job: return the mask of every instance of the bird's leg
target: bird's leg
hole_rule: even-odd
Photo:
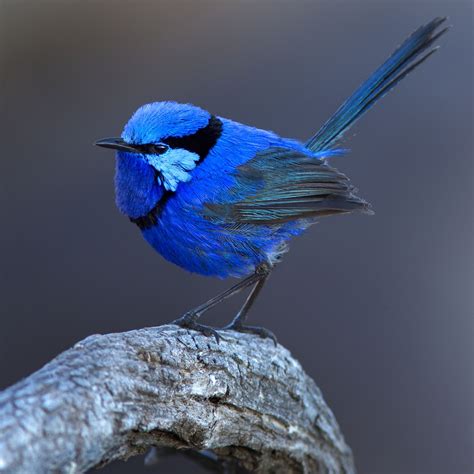
[[[212,298],[206,302],[191,310],[186,313],[181,317],[171,323],[181,327],[195,330],[200,332],[207,336],[214,336],[219,343],[219,335],[217,331],[211,327],[199,324],[197,321],[203,314],[226,299],[238,293],[244,289],[259,282],[262,277],[260,272],[257,270],[254,274],[250,275],[222,293]]]
[[[270,331],[262,327],[250,326],[242,324],[246,321],[247,314],[257,297],[264,285],[270,273],[270,269],[267,267],[259,269],[260,279],[255,284],[242,307],[229,325],[226,326],[222,329],[226,329],[255,334],[260,336],[260,337],[272,339],[275,344],[277,343],[275,335]]]

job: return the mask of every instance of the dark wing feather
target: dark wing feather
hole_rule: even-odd
[[[328,165],[326,161],[307,155],[300,151],[284,148],[268,148],[235,170],[235,185],[221,202],[205,203],[206,217],[220,219],[227,223],[262,224],[277,224],[295,220],[351,212],[355,210],[370,212],[369,204],[354,194],[354,189],[345,175]]]

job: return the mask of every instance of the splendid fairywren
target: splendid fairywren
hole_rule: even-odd
[[[247,313],[273,268],[287,249],[288,241],[311,226],[319,217],[356,211],[371,212],[369,203],[357,196],[347,177],[328,164],[328,159],[346,152],[337,146],[343,135],[371,106],[437,49],[430,46],[448,29],[439,29],[446,19],[436,18],[413,33],[342,105],[314,136],[305,143],[281,137],[272,132],[254,128],[214,115],[196,106],[171,102],[157,102],[141,106],[126,124],[121,137],[98,140],[96,145],[116,150],[116,201],[120,210],[136,224],[149,244],[168,260],[192,272],[223,278],[231,276],[242,277],[239,283],[182,316],[174,323],[220,338],[215,329],[199,324],[197,320],[202,314],[222,301],[248,287],[252,287],[250,294],[235,318],[226,328],[275,338],[267,329],[243,325]]]

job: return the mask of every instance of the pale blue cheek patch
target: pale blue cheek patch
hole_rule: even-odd
[[[190,180],[191,176],[190,172],[195,168],[197,162],[200,158],[198,154],[182,149],[169,149],[166,153],[159,155],[146,155],[146,159],[150,165],[154,167],[158,171],[160,175],[158,178],[159,183],[163,185],[166,190],[171,191],[176,191],[177,187],[180,182],[186,182]]]

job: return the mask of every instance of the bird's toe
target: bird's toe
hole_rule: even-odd
[[[254,334],[260,337],[264,338],[268,338],[272,340],[276,347],[277,343],[277,339],[274,333],[266,328],[255,326],[250,326],[239,324],[231,324],[223,328],[225,330],[232,330],[243,333]]]

